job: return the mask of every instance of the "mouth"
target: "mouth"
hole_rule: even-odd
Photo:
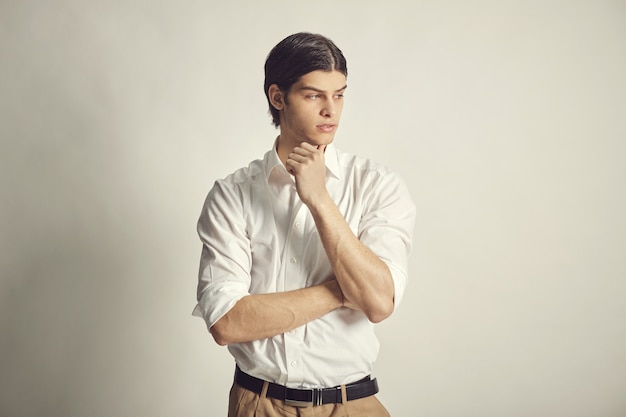
[[[325,133],[331,133],[335,131],[337,126],[336,124],[332,124],[328,123],[330,124],[321,124],[316,126],[318,130],[319,130]]]

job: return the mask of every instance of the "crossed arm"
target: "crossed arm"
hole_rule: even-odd
[[[290,172],[295,176],[297,191],[301,199],[309,208],[336,278],[319,285],[287,292],[249,295],[242,298],[220,319],[209,330],[218,344],[224,345],[268,338],[286,332],[318,318],[336,309],[344,307],[363,311],[371,322],[380,322],[392,313],[394,302],[394,286],[391,274],[386,264],[358,240],[326,190],[325,177],[324,147],[317,148],[307,143],[303,143],[289,154],[286,165]],[[256,317],[251,321],[248,317]]]
[[[268,338],[292,330],[320,317],[329,312],[343,306],[342,292],[336,280],[332,280],[323,284],[292,291],[275,293],[249,295],[242,298],[219,320],[209,329],[217,344],[225,345]],[[254,316],[254,320],[249,319]]]
[[[371,322],[380,322],[392,314],[394,303],[394,286],[391,274],[386,264],[355,236],[326,189],[325,182],[326,167],[324,160],[325,145],[317,148],[305,142],[294,149],[285,163],[293,172],[296,178],[296,187],[301,200],[307,205],[312,215],[325,250],[345,300],[345,306],[363,311]]]

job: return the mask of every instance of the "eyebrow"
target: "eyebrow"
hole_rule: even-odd
[[[325,91],[315,87],[311,86],[303,86],[297,89],[300,91],[305,90],[309,90],[314,91],[320,93],[325,93]],[[347,89],[347,85],[344,85],[343,87],[337,90],[334,91],[337,92],[341,92]]]

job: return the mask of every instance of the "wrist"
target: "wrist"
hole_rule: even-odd
[[[305,203],[309,209],[309,210],[313,216],[318,214],[327,212],[328,208],[334,206],[334,203],[329,194],[326,192],[321,195]]]
[[[333,309],[340,308],[344,306],[345,301],[343,293],[336,279],[334,279],[325,283],[326,288],[330,291],[332,301],[331,302]]]

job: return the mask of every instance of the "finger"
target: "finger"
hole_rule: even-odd
[[[300,145],[300,147],[309,151],[312,152],[317,150],[317,147],[307,142],[302,142]]]
[[[288,160],[291,160],[297,162],[302,162],[306,160],[306,155],[303,155],[293,152],[288,155]]]
[[[287,159],[285,164],[288,172],[289,173],[293,175],[295,175],[296,171],[296,167],[300,165],[298,162],[288,159]]]
[[[316,150],[316,149],[311,150],[301,147],[297,147],[293,149],[292,154],[302,155],[303,156],[307,156],[312,155],[310,154]]]

